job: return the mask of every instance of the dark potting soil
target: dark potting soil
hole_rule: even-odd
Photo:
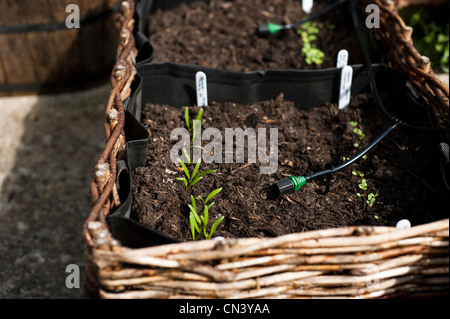
[[[188,218],[189,214],[190,194],[197,198],[197,206],[202,207],[198,196],[206,197],[212,190],[222,187],[222,191],[214,197],[214,205],[210,211],[210,224],[220,216],[226,216],[213,235],[228,237],[268,237],[297,232],[354,225],[381,225],[394,226],[401,219],[409,219],[414,226],[446,217],[448,207],[442,207],[436,197],[417,177],[430,181],[429,168],[433,163],[431,156],[419,137],[401,128],[396,129],[364,158],[331,176],[328,190],[326,178],[318,179],[307,183],[297,192],[274,199],[268,197],[267,189],[275,183],[292,175],[307,175],[325,169],[328,164],[337,165],[343,162],[343,158],[353,156],[366,146],[388,127],[389,123],[376,107],[371,95],[364,93],[353,97],[347,110],[339,111],[336,104],[330,103],[308,110],[300,110],[292,102],[284,101],[282,94],[275,100],[258,102],[252,105],[240,105],[233,103],[213,103],[204,109],[203,119],[207,120],[201,130],[211,127],[221,129],[223,139],[223,153],[225,149],[225,128],[255,128],[278,129],[278,170],[272,174],[259,174],[260,163],[202,163],[199,171],[216,170],[213,174],[207,175],[188,191],[183,182],[175,179],[184,175],[178,163],[174,164],[170,159],[170,150],[177,141],[169,140],[172,129],[185,127],[183,109],[162,105],[147,104],[142,113],[142,122],[151,134],[146,166],[135,170],[133,177],[133,196],[132,217],[144,224],[181,240],[192,240]],[[367,190],[360,189],[361,177],[353,175],[352,171],[362,172],[367,182]],[[369,206],[366,201],[369,193],[379,194],[373,206]],[[355,122],[365,135],[363,139],[359,138],[350,122]],[[199,109],[190,107],[191,119]],[[202,141],[204,147],[209,141]]]
[[[349,51],[349,64],[363,63],[362,57],[350,17],[344,6],[336,8],[314,21],[320,30],[317,40],[310,42],[326,54],[324,60],[320,65],[306,63],[302,51],[303,43],[300,35],[294,30],[280,32],[261,38],[256,31],[256,27],[261,24],[274,23],[291,23],[303,20],[309,16],[301,9],[301,1],[287,0],[236,0],[232,1],[213,0],[209,2],[197,1],[188,4],[184,3],[170,10],[157,10],[149,16],[149,39],[154,49],[153,62],[176,62],[243,72],[266,69],[314,69],[335,67],[338,52],[342,49]],[[316,1],[311,13],[316,13],[328,5],[331,1]]]

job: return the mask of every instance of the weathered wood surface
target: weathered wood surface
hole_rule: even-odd
[[[65,29],[50,31],[0,34],[0,85],[45,84],[68,82],[75,82],[88,83],[92,78],[111,69],[115,61],[119,32],[114,15],[82,26],[78,29]],[[80,18],[100,13],[117,5],[118,0],[0,0],[0,26],[6,26],[40,24],[59,22],[65,22],[70,12],[66,12],[66,7],[70,4],[78,5],[80,10]]]

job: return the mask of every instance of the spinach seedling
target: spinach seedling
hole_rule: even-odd
[[[189,108],[187,107],[185,107],[184,117],[187,128],[189,132],[192,132],[195,127],[194,126],[193,124],[191,127],[189,113]],[[203,108],[200,108],[194,121],[201,121],[201,118],[203,114]],[[204,122],[204,119],[201,123],[202,126]]]
[[[185,163],[179,158],[178,157],[178,161],[182,167],[184,174],[185,172],[185,177],[180,177],[176,178],[177,180],[182,181],[183,181],[187,189],[193,186],[203,178],[203,175],[214,173],[217,170],[209,170],[202,172],[198,172],[200,167],[201,159],[198,159],[197,163],[196,164],[192,173],[190,173]],[[190,161],[190,158],[187,159]]]
[[[187,128],[189,132],[192,132],[192,136],[191,145],[193,145],[195,139],[196,133],[197,132],[199,128],[198,126],[200,125],[200,128],[205,122],[206,121],[201,119],[203,114],[203,108],[200,108],[195,119],[192,122],[192,126],[190,122],[189,112],[189,108],[187,107],[186,106],[184,113],[184,117],[186,125]]]
[[[213,191],[207,196],[205,200],[199,196],[203,203],[203,211],[200,216],[197,212],[197,207],[195,199],[193,195],[191,195],[191,202],[188,206],[190,210],[189,222],[190,222],[192,236],[193,240],[197,240],[204,235],[206,239],[210,239],[214,233],[219,224],[224,220],[224,216],[219,217],[213,224],[209,233],[207,231],[207,226],[209,222],[209,211],[215,202],[208,204],[209,200],[210,200],[222,190],[222,187]]]

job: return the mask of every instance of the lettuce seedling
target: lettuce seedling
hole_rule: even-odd
[[[320,65],[322,64],[325,56],[324,52],[317,48],[312,42],[317,40],[317,34],[321,33],[317,24],[313,22],[307,22],[302,25],[298,30],[297,28],[297,33],[301,36],[303,44],[302,51],[302,55],[305,56],[305,62],[309,65],[313,64]]]
[[[368,207],[372,207],[374,204],[376,200],[376,199],[379,195],[377,192],[376,194],[370,193],[367,198],[366,203],[370,206]]]

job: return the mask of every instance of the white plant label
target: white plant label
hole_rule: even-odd
[[[341,75],[340,88],[339,101],[338,106],[339,110],[342,110],[347,108],[349,104],[351,95],[351,90],[353,71],[352,67],[347,65],[343,67]]]
[[[305,13],[310,14],[311,11],[313,6],[313,0],[302,0],[302,8]]]
[[[411,228],[411,224],[409,220],[405,219],[401,219],[403,220],[398,221],[396,225],[396,228],[399,229],[407,229]]]
[[[342,68],[346,66],[347,66],[348,62],[348,58],[349,54],[347,50],[343,49],[339,51],[337,58],[337,63],[336,67],[338,68]]]
[[[197,71],[195,78],[196,82],[197,98],[197,106],[200,107],[206,106],[208,105],[207,86],[207,82],[206,75],[204,72],[200,71],[198,73]]]

